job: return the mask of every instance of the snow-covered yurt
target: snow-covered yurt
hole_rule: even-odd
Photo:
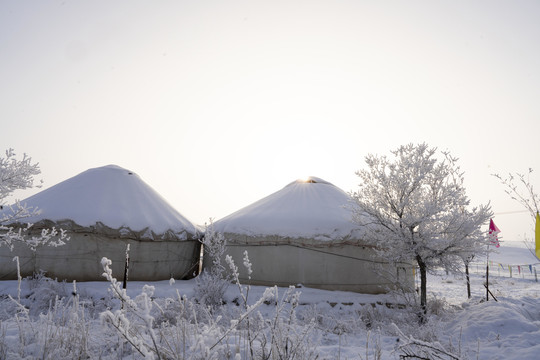
[[[241,281],[249,282],[254,285],[277,286],[302,285],[308,287],[369,293],[383,293],[394,286],[397,279],[401,284],[412,285],[414,281],[412,268],[409,264],[391,265],[375,254],[374,249],[362,240],[362,231],[353,221],[353,214],[350,196],[334,185],[319,178],[312,177],[305,180],[294,181],[278,191],[215,222],[214,231],[223,233],[227,242],[226,253],[232,256],[240,272]],[[243,253],[247,250],[252,267],[251,280],[248,275],[243,265]],[[205,266],[210,263],[205,257]]]
[[[30,229],[28,236],[39,235],[42,229],[59,228],[66,230],[70,239],[65,245],[57,247],[41,245],[34,253],[25,245],[18,243],[12,251],[4,246],[0,248],[0,279],[17,279],[16,265],[12,260],[14,256],[19,256],[21,276],[28,276],[41,271],[51,278],[82,281],[103,280],[102,256],[112,260],[113,276],[121,280],[124,276],[126,249],[129,243],[129,279],[146,281],[190,277],[197,271],[200,254],[199,232],[196,226],[179,213],[135,173],[115,165],[90,169],[21,201],[26,206],[37,208],[41,211],[40,215],[22,220],[34,224]]]

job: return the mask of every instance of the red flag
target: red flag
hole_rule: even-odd
[[[498,234],[500,231],[496,225],[494,223],[492,219],[490,219],[489,232],[489,236],[492,244],[496,244],[495,245],[497,248],[500,247],[498,236]]]

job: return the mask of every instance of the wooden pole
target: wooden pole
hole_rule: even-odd
[[[487,287],[486,285],[486,287],[488,294],[490,294],[493,298],[494,300],[498,302],[498,301],[495,297]]]
[[[489,244],[488,242],[487,248],[487,252],[486,267],[486,301],[489,301]]]
[[[123,289],[126,289],[127,287],[128,276],[129,270],[129,254],[130,244],[127,244],[125,256],[125,265],[123,283]]]

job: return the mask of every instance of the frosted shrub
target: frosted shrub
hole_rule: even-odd
[[[19,280],[17,302],[27,310],[32,317],[36,317],[43,313],[47,313],[58,300],[70,297],[66,282],[59,282],[53,279],[46,277],[42,271],[24,279]],[[13,315],[14,309],[17,305],[6,296],[0,303],[0,319],[7,319]]]
[[[253,303],[249,301],[250,286],[241,284],[239,280],[238,270],[231,257],[226,257],[226,261],[231,271],[232,277],[239,290],[238,312],[227,321],[208,306],[188,300],[186,296],[173,299],[166,299],[159,304],[152,300],[153,288],[145,286],[141,294],[134,299],[130,298],[111,275],[110,260],[105,258],[101,261],[105,271],[104,275],[110,283],[110,290],[122,303],[122,308],[114,311],[108,310],[101,313],[100,319],[121,336],[123,343],[129,344],[131,348],[145,358],[200,359],[305,359],[316,358],[316,347],[312,341],[311,333],[315,325],[314,321],[304,324],[299,324],[296,312],[299,304],[300,293],[291,286],[280,299],[277,287],[267,288],[262,296]],[[263,305],[276,307],[272,315],[265,318],[258,310]],[[245,253],[243,263],[249,275],[251,266],[247,253]],[[173,319],[171,309],[177,310]]]
[[[65,303],[61,300],[57,300],[49,312],[45,314],[40,314],[36,323],[36,327],[39,331],[37,338],[38,346],[41,350],[43,358],[56,359],[66,359],[77,358],[84,359],[89,357],[88,351],[89,325],[86,321],[84,308],[79,302],[78,295],[73,296]]]
[[[44,275],[44,272],[39,272],[30,277],[26,278],[26,283],[28,286],[28,291],[22,301],[28,308],[31,316],[36,316],[42,313],[47,313],[50,308],[60,299],[68,297],[67,283],[63,282],[59,282]]]
[[[161,358],[160,354],[161,350],[157,342],[153,326],[154,319],[150,313],[152,306],[151,296],[153,295],[154,287],[145,285],[141,294],[137,296],[134,301],[127,294],[126,289],[123,289],[120,284],[112,275],[111,267],[112,261],[104,257],[101,262],[104,269],[103,275],[110,283],[110,290],[122,303],[122,308],[113,312],[108,310],[100,314],[100,318],[102,322],[110,325],[136,350],[143,356],[148,359]]]
[[[270,319],[270,323],[268,327],[270,338],[270,348],[267,355],[263,353],[262,359],[272,356],[279,359],[316,359],[318,356],[312,334],[316,323],[313,317],[307,324],[299,324],[298,321],[296,311],[299,304],[300,292],[296,291],[293,285],[286,290],[286,291],[279,302],[276,305],[274,316]],[[275,287],[276,298],[279,290]]]
[[[400,359],[433,359],[456,360],[462,359],[459,349],[455,349],[451,342],[448,346],[444,346],[436,340],[427,341],[423,341],[412,335],[405,335],[397,326],[393,324],[394,330],[399,337],[399,344],[396,349],[399,354]]]
[[[212,221],[206,228],[203,244],[205,256],[211,263],[210,267],[203,269],[203,272],[196,279],[196,285],[194,289],[194,296],[200,303],[213,308],[223,304],[223,297],[231,281],[231,277],[227,273],[222,261],[226,248],[226,241],[222,233],[215,232]]]
[[[6,342],[6,326],[1,321],[0,324],[0,358],[3,359],[7,359],[8,347],[7,343]]]
[[[445,298],[439,298],[434,295],[433,294],[430,298],[430,303],[428,307],[428,313],[436,315],[444,315],[448,312],[449,306],[449,305]]]
[[[277,286],[266,289],[262,297],[256,301],[254,305],[249,306],[249,298],[250,284],[244,285],[240,283],[238,269],[231,257],[226,255],[226,261],[230,269],[234,282],[238,288],[240,296],[240,306],[243,307],[244,313],[237,321],[240,329],[242,330],[247,342],[244,352],[245,358],[254,359],[307,359],[316,358],[316,347],[310,335],[315,326],[315,321],[311,319],[302,325],[298,324],[298,320],[296,312],[299,304],[300,292],[296,291],[294,286],[290,286],[280,299]],[[254,312],[255,308],[265,303],[275,306],[274,314],[265,319],[260,312]],[[247,251],[244,251],[243,264],[246,269],[248,281],[251,279],[252,267]],[[244,319],[243,326],[239,323]]]
[[[0,358],[20,358],[61,359],[89,359],[88,343],[90,328],[85,311],[85,307],[79,302],[74,283],[73,297],[61,299],[57,296],[50,303],[47,310],[36,315],[31,315],[42,307],[30,306],[34,309],[33,313],[19,301],[8,296],[14,306],[15,313],[14,322],[8,322],[12,330],[11,335],[16,330],[16,340],[13,339],[0,345],[1,350],[4,354]]]
[[[370,305],[364,305],[358,312],[359,316],[361,320],[364,324],[367,329],[376,329],[381,328],[384,322],[388,321],[387,313],[386,308],[380,307],[378,306],[374,307]]]
[[[112,277],[111,261],[104,257],[101,262],[104,269],[104,275],[110,283],[110,291],[122,304],[121,308],[116,310],[106,310],[100,314],[100,319],[117,333],[125,344],[129,344],[132,349],[146,359],[230,359],[238,355],[242,346],[251,351],[254,338],[251,334],[250,320],[258,307],[275,299],[277,290],[273,288],[266,289],[262,297],[252,305],[248,305],[246,287],[237,282],[241,295],[244,300],[242,311],[225,326],[222,325],[222,317],[218,315],[214,316],[209,307],[189,301],[186,297],[182,297],[177,293],[177,299],[167,299],[160,306],[152,299],[153,287],[145,285],[141,293],[134,299],[130,298],[117,280]],[[176,308],[178,312],[174,319],[170,319],[170,308]],[[158,325],[155,319],[156,312],[161,320]],[[247,344],[240,341],[245,335],[247,339]],[[234,266],[233,262],[229,258],[229,265]],[[256,358],[251,354],[250,359]],[[266,324],[263,320],[259,324]]]

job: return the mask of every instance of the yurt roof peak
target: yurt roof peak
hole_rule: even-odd
[[[186,218],[176,210],[152,188],[147,184],[134,172],[115,165],[109,165],[101,167],[92,168],[21,201],[21,204],[37,208],[42,212],[37,216],[23,220],[33,223],[43,220],[59,221],[64,220],[70,220],[81,226],[92,226],[98,222],[113,229],[128,228],[137,231],[147,229],[157,233],[163,233],[167,231],[197,233],[196,227]]]
[[[322,184],[335,186],[333,184],[322,179],[317,177],[311,176],[310,176],[306,178],[302,178],[288,184],[287,186],[290,186],[296,184]]]
[[[215,222],[214,226],[216,230],[220,232],[253,236],[275,236],[291,238],[312,238],[320,240],[339,240],[349,236],[358,230],[358,226],[353,222],[352,203],[351,198],[346,192],[326,181],[316,177],[293,181],[280,190],[269,195]]]

